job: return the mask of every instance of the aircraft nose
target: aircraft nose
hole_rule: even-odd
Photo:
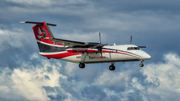
[[[151,56],[149,54],[145,53],[143,56],[143,60],[147,60],[151,59]]]

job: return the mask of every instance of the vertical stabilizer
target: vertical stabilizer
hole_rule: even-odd
[[[40,52],[54,52],[60,49],[57,47],[61,47],[64,45],[62,44],[56,43],[49,39],[55,38],[54,37],[49,27],[50,26],[57,26],[54,24],[52,24],[44,22],[33,22],[28,21],[24,22],[20,22],[22,23],[37,24],[33,27],[32,28],[34,32],[35,38],[39,47]]]
[[[49,44],[53,44],[52,40],[48,39],[50,38],[54,38],[54,37],[50,29],[49,28],[47,23],[45,22],[41,22],[43,23],[37,23],[33,28],[34,33],[35,37],[38,42],[44,42]]]

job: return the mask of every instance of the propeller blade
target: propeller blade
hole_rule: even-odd
[[[131,45],[132,43],[132,36],[131,34],[130,43]]]
[[[101,43],[101,35],[99,31],[99,35],[100,45]]]
[[[137,46],[140,48],[149,48],[146,46]]]
[[[103,46],[109,45],[107,44],[103,44]]]
[[[92,47],[97,48],[99,49],[99,48],[107,45],[109,44],[97,44],[97,45]]]
[[[100,51],[101,54],[101,58],[102,56],[102,49],[101,52]]]
[[[102,58],[102,47],[99,47],[98,50],[100,53]]]
[[[100,53],[102,58],[102,47],[106,45],[109,45],[107,44],[101,44],[101,33],[99,31],[99,39],[100,43],[95,46],[98,50]]]

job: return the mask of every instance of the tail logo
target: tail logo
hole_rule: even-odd
[[[47,34],[46,30],[42,29],[42,31],[39,27],[38,30],[39,35],[37,35],[39,39],[44,39],[47,35]]]

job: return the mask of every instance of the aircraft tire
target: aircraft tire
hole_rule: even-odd
[[[83,68],[81,69],[85,68],[85,64],[84,63],[80,63],[79,66],[79,68]]]
[[[109,70],[114,71],[115,70],[115,66],[114,65],[110,65],[109,68]]]
[[[139,66],[142,67],[145,65],[141,63]]]

